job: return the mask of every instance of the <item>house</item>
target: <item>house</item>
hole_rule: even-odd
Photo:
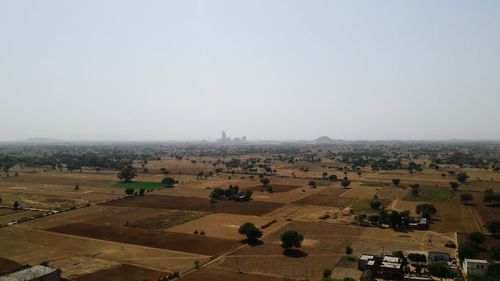
[[[482,277],[486,276],[488,269],[488,262],[485,260],[473,259],[469,259],[465,258],[463,262],[463,271],[465,276],[471,276]]]
[[[433,262],[444,262],[446,263],[452,260],[449,254],[444,252],[437,252],[429,251],[428,254],[428,261]]]
[[[368,270],[372,272],[377,277],[388,279],[397,279],[403,277],[403,261],[401,257],[391,256],[378,255],[362,254],[358,259],[358,269],[364,271]]]
[[[23,269],[6,275],[0,276],[0,281],[61,281],[61,270],[41,265],[36,265],[34,266],[29,266]]]

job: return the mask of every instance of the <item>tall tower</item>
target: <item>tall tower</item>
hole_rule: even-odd
[[[221,137],[221,141],[224,142],[226,141],[227,135],[226,137],[226,132],[224,131],[222,131]]]

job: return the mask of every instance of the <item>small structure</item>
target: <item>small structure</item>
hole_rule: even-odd
[[[446,263],[452,260],[449,254],[444,252],[439,252],[429,251],[428,254],[428,260],[431,262],[442,262]]]
[[[407,225],[411,228],[409,229],[418,230],[428,230],[429,228],[429,226],[427,218],[420,218],[420,219],[412,221]]]
[[[6,275],[0,276],[0,281],[61,281],[61,270],[41,265],[35,265]]]
[[[486,276],[488,269],[489,264],[486,260],[474,259],[469,259],[465,258],[463,262],[463,267],[464,275],[467,276],[471,276],[482,277]]]
[[[362,254],[358,259],[358,269],[364,271],[368,270],[372,272],[377,277],[388,279],[397,279],[402,278],[404,273],[403,268],[403,261],[401,257],[391,256],[378,255]]]

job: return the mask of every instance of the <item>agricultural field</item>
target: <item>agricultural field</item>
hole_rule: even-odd
[[[444,247],[450,241],[456,244],[468,233],[478,231],[488,235],[486,223],[499,217],[498,206],[483,203],[484,190],[500,191],[499,171],[465,166],[456,162],[430,166],[438,155],[442,155],[441,163],[456,149],[403,143],[399,149],[387,144],[384,149],[358,144],[339,146],[278,146],[268,145],[243,147],[179,146],[127,146],[122,148],[125,154],[109,155],[106,149],[82,148],[104,156],[106,166],[101,168],[87,164],[70,170],[64,162],[53,168],[49,165],[33,166],[16,164],[0,174],[0,272],[25,264],[38,264],[45,262],[61,269],[64,277],[70,280],[157,280],[165,276],[180,275],[180,280],[306,280],[321,280],[324,269],[331,269],[333,278],[340,280],[346,277],[359,278],[361,273],[356,266],[356,257],[364,253],[375,253],[443,251],[456,256],[456,249]],[[418,219],[417,206],[430,203],[437,210],[431,216],[428,230],[415,230],[393,224],[383,216],[385,212],[407,213]],[[281,236],[285,231],[298,231],[304,238],[299,249],[288,252],[283,250]],[[251,243],[238,231],[244,223],[251,223],[263,233],[256,243]],[[129,166],[115,167],[115,159],[127,160],[135,174],[130,181],[120,180],[117,175]],[[377,163],[395,163],[394,156],[386,151],[397,149],[401,159],[397,167],[379,167]],[[460,172],[466,172],[469,178],[454,191],[450,186]],[[473,200],[462,203],[460,198],[463,193],[473,194]],[[421,153],[417,157],[407,151],[435,151],[431,156]],[[361,224],[362,217],[377,217],[375,222]],[[484,245],[489,247],[499,242],[489,236]],[[411,184],[419,183],[418,195],[413,194]],[[420,165],[418,171],[408,170],[409,163]],[[175,183],[167,187],[161,182],[166,178]],[[72,149],[69,159],[79,159]],[[349,183],[347,187],[341,186],[345,176]],[[16,148],[8,148],[3,153],[12,153]],[[13,205],[16,200],[20,204],[15,211]],[[66,148],[58,148],[58,153],[65,153]],[[223,188],[223,195],[213,193]],[[488,155],[493,155],[495,150],[488,150]],[[353,253],[345,253],[348,246]],[[377,162],[381,157],[388,162]],[[249,193],[250,198],[240,196]]]

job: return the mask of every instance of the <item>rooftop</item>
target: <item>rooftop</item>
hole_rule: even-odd
[[[35,266],[25,269],[6,275],[0,277],[0,281],[23,281],[30,280],[44,276],[53,272],[57,270],[57,269],[52,268],[40,265],[35,265]]]
[[[487,260],[475,259],[467,259],[466,257],[465,262],[468,263],[475,263],[488,264],[488,261]]]

